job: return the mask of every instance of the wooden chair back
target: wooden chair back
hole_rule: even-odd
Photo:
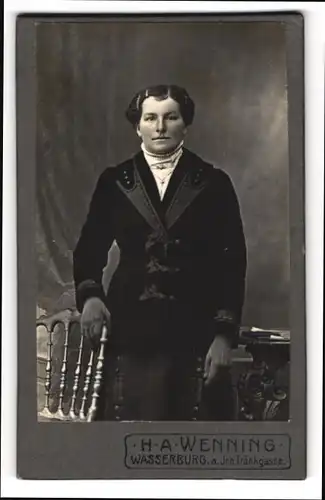
[[[96,350],[80,332],[80,315],[72,311],[64,311],[49,318],[45,317],[39,318],[36,323],[37,328],[44,326],[47,338],[47,348],[45,364],[44,401],[44,406],[38,413],[38,421],[90,422],[94,420],[96,416],[98,399],[102,381],[105,346],[108,338],[108,328],[106,324],[103,325],[99,346]]]

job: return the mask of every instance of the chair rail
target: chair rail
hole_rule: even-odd
[[[85,343],[84,336],[80,335],[76,365],[74,369],[72,393],[69,410],[68,412],[64,412],[64,397],[66,393],[68,372],[71,368],[68,364],[69,341],[73,325],[80,324],[80,314],[75,311],[67,310],[50,317],[42,316],[36,322],[36,328],[41,327],[45,327],[47,336],[47,347],[45,377],[45,401],[44,408],[38,412],[39,420],[42,421],[53,420],[58,421],[91,422],[95,420],[97,411],[99,394],[102,382],[103,375],[104,355],[109,332],[107,323],[103,325],[98,349],[91,347],[83,387],[81,387],[82,359],[84,352]],[[58,405],[56,411],[51,411],[50,404],[53,370],[53,340],[55,333],[54,331],[57,326],[63,327],[64,331],[63,356],[59,374],[60,378],[59,388]],[[82,392],[81,406],[79,412],[77,409],[77,396]],[[90,395],[90,403],[88,411],[86,411],[86,404]],[[91,395],[90,393],[92,384],[93,385]]]

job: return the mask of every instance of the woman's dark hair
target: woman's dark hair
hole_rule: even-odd
[[[185,89],[176,85],[157,85],[155,86],[151,86],[137,92],[131,101],[126,112],[126,117],[130,123],[134,126],[138,124],[141,118],[142,110],[142,104],[145,99],[151,96],[162,100],[170,97],[176,101],[179,105],[181,114],[185,124],[187,126],[193,122],[195,105],[193,101]]]

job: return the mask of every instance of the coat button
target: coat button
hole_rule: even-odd
[[[182,242],[181,241],[180,239],[176,239],[175,242],[176,245],[178,245]]]

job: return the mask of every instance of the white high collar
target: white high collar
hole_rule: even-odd
[[[171,168],[175,167],[183,152],[183,146],[184,140],[177,147],[177,148],[171,152],[163,154],[158,154],[150,152],[145,148],[144,143],[141,144],[141,148],[147,162],[150,167],[160,168],[162,169],[167,168]]]
[[[143,143],[142,142],[141,147],[146,161],[154,177],[159,193],[161,199],[163,198],[165,193],[171,177],[174,171],[183,152],[183,140],[175,150],[170,153],[158,155],[147,151]]]

